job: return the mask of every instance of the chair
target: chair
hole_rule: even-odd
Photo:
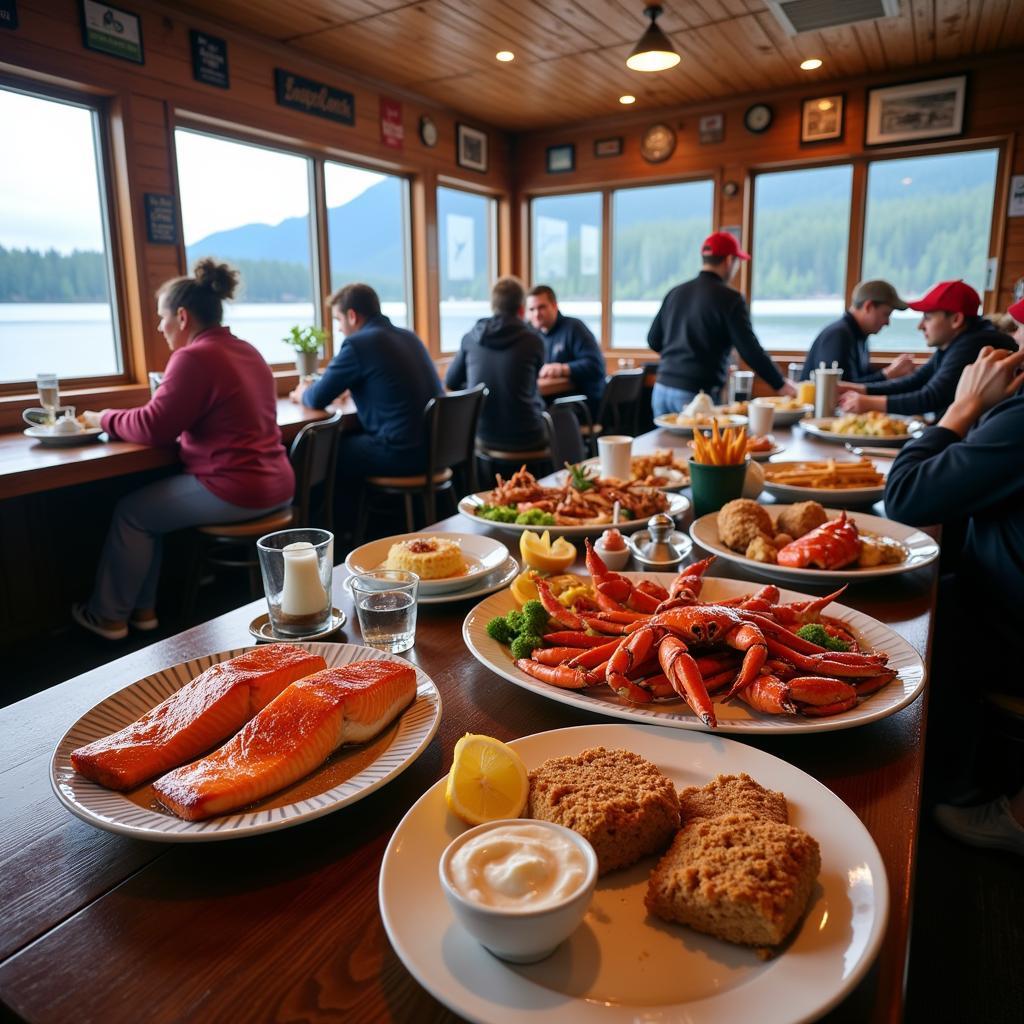
[[[552,455],[556,469],[567,463],[574,464],[582,461],[588,456],[580,421],[592,426],[588,404],[584,396],[564,396],[552,403],[546,414],[551,421]]]
[[[476,457],[482,468],[484,478],[492,483],[495,472],[510,473],[524,465],[536,476],[541,476],[553,471],[558,465],[553,446],[555,428],[550,414],[545,410],[541,415],[544,426],[545,444],[541,447],[526,450],[510,449],[501,449],[486,445],[478,441],[476,445]]]
[[[586,424],[581,428],[590,445],[592,456],[597,454],[596,438],[605,432],[636,434],[640,401],[642,394],[645,369],[641,367],[617,372],[606,377],[606,385],[595,421],[587,428]]]
[[[436,397],[429,400],[424,411],[424,431],[428,440],[425,473],[409,476],[373,476],[365,479],[359,498],[356,526],[356,544],[363,541],[372,500],[375,495],[397,495],[403,498],[407,532],[411,532],[416,529],[413,500],[418,493],[422,499],[426,526],[436,521],[436,496],[438,492],[452,490],[453,467],[465,466],[465,485],[469,491],[476,491],[476,470],[474,456],[475,435],[481,408],[488,393],[486,386],[481,383],[473,388]]]

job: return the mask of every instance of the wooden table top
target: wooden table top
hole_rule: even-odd
[[[420,758],[394,781],[355,805],[295,828],[232,842],[175,845],[141,842],[95,829],[67,813],[50,791],[47,769],[53,749],[67,728],[100,699],[147,674],[193,657],[248,644],[247,624],[266,607],[258,601],[0,710],[0,730],[5,746],[0,807],[0,998],[8,1009],[33,1022],[149,1019],[172,1020],[457,1020],[414,980],[389,947],[376,903],[378,872],[387,840],[405,812],[450,766],[455,741],[467,730],[509,739],[555,728],[609,721],[508,684],[477,663],[459,640],[460,624],[474,601],[421,607],[413,661],[432,677],[442,694],[444,712],[438,734]],[[886,719],[860,728],[806,736],[742,738],[811,773],[845,801],[871,831],[886,865],[891,893],[890,920],[879,961],[853,993],[827,1017],[828,1021],[899,1021],[902,1013],[922,772],[924,699]],[[935,598],[936,570],[931,567],[893,579],[856,584],[843,601],[882,620],[927,657]],[[351,619],[340,640],[358,643],[359,636],[341,567],[335,573],[334,601]],[[488,533],[492,528],[455,516],[435,528]],[[672,443],[656,433],[638,440],[638,448]],[[712,575],[733,574],[719,562]]]

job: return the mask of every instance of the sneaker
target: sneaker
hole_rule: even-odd
[[[146,632],[158,629],[159,625],[159,620],[155,615],[148,618],[137,618],[133,615],[129,620],[129,625],[136,630]]]
[[[128,628],[126,624],[122,624],[115,626],[105,626],[83,603],[74,603],[71,610],[74,621],[84,628],[108,640],[120,640],[128,637]]]
[[[956,807],[945,803],[935,806],[934,817],[940,827],[953,837],[973,846],[1003,850],[1024,856],[1024,829],[1011,814],[1007,797],[1003,795],[988,803],[971,807]]]

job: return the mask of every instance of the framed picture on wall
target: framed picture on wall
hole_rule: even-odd
[[[843,137],[845,97],[843,93],[828,96],[806,99],[802,102],[801,132],[800,139],[801,144],[806,144],[839,140]]]
[[[594,156],[600,158],[613,157],[621,155],[623,151],[623,137],[619,136],[605,139],[595,140],[594,145]]]
[[[83,42],[85,48],[141,64],[145,63],[140,17],[126,10],[93,0],[81,0],[81,15]]]
[[[486,132],[458,122],[457,126],[457,162],[459,166],[483,173],[487,173],[488,165],[488,140]]]
[[[563,173],[575,171],[575,144],[562,144],[547,147],[546,154],[546,167],[547,173]]]
[[[721,113],[716,113],[700,116],[698,123],[699,141],[700,145],[719,143],[723,141],[724,135],[725,115]]]
[[[881,145],[956,136],[963,132],[967,81],[966,74],[945,78],[872,89],[868,90],[865,145]]]

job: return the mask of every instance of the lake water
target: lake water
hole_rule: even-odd
[[[103,304],[68,303],[62,304],[0,303],[0,381],[32,380],[37,372],[52,371],[65,378],[120,373],[109,308]],[[767,349],[806,348],[823,326],[840,316],[842,308],[837,299],[799,301],[754,301],[752,313],[754,329]],[[236,335],[253,343],[272,362],[292,363],[295,353],[280,340],[292,325],[313,323],[313,304],[238,304],[228,306],[225,319]],[[614,348],[645,348],[647,331],[659,307],[659,302],[619,301],[613,303]],[[490,315],[487,302],[442,301],[442,352],[456,352],[462,337],[480,317]],[[920,317],[910,311],[894,315],[892,325],[870,341],[875,352],[924,350],[922,335],[915,329]],[[560,307],[564,313],[584,319],[598,337],[600,330],[600,303],[565,301]],[[384,312],[398,325],[406,326],[405,303],[383,303]]]

